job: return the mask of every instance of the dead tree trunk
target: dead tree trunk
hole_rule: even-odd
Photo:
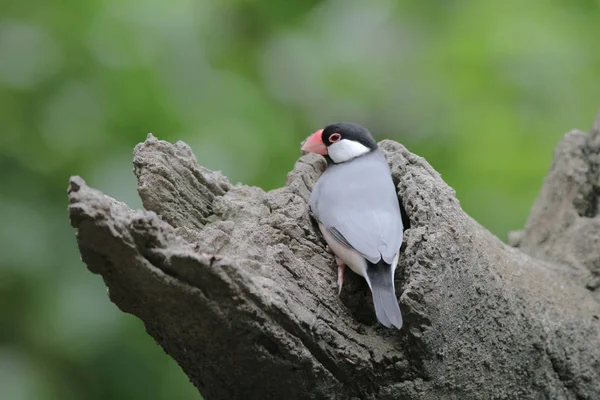
[[[600,118],[589,136],[577,130],[567,134],[556,150],[555,158],[524,231],[511,234],[511,247],[507,246],[463,212],[453,190],[427,162],[393,141],[381,141],[411,226],[406,231],[395,284],[405,320],[402,331],[389,330],[377,325],[366,283],[348,270],[342,297],[337,297],[335,264],[307,213],[308,192],[326,165],[318,155],[305,155],[297,162],[284,188],[267,192],[255,187],[230,184],[224,176],[198,165],[190,148],[181,141],[173,145],[150,136],[135,148],[134,164],[145,211],[137,211],[87,186],[80,177],[71,178],[69,189],[69,212],[84,263],[94,273],[103,276],[110,298],[121,310],[141,318],[151,336],[176,360],[205,399],[600,399]]]

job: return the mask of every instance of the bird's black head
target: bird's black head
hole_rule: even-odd
[[[332,144],[344,139],[360,143],[371,150],[377,149],[377,144],[368,129],[358,124],[340,122],[342,123],[337,123],[326,126],[323,130],[322,137],[323,143],[328,147]]]
[[[308,139],[301,150],[313,152],[327,156],[335,163],[342,163],[377,149],[377,144],[368,130],[358,124],[341,122],[329,125],[324,128],[317,131]]]

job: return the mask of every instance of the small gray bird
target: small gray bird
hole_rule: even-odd
[[[317,131],[308,138],[302,147],[302,151],[318,153],[326,157],[328,166],[313,188],[310,199],[310,208],[331,251],[337,257],[339,294],[342,290],[344,266],[348,265],[353,271],[365,278],[372,292],[376,315],[380,323],[387,327],[394,326],[400,330],[402,323],[402,316],[395,293],[394,276],[403,236],[403,226],[397,194],[386,159],[368,130],[360,125],[349,123],[335,123]]]

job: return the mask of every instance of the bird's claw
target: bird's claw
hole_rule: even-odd
[[[338,268],[338,276],[337,280],[338,290],[338,297],[341,293],[341,292],[343,284],[343,280],[344,274],[345,264],[342,260],[337,257],[336,256],[336,261]]]

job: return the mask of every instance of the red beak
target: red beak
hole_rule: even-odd
[[[323,129],[320,129],[313,134],[308,138],[304,144],[301,149],[302,151],[311,152],[318,154],[325,155],[328,153],[327,148],[323,142],[322,137]]]

